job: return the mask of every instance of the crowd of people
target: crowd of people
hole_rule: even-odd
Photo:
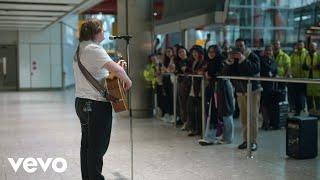
[[[199,144],[204,145],[233,143],[234,135],[234,127],[233,118],[237,111],[239,112],[239,118],[242,125],[243,141],[238,147],[240,149],[246,149],[248,145],[246,141],[247,139],[247,81],[241,80],[234,80],[215,78],[220,75],[235,76],[262,77],[305,78],[317,79],[320,78],[320,58],[316,42],[311,42],[307,49],[303,41],[297,41],[290,56],[282,50],[280,41],[276,41],[271,45],[266,46],[263,50],[252,50],[247,47],[244,39],[239,38],[235,41],[234,46],[230,47],[227,42],[223,42],[222,48],[218,45],[212,45],[207,48],[199,45],[195,45],[189,50],[178,44],[172,47],[166,48],[164,55],[152,54],[149,57],[149,63],[144,73],[145,78],[154,87],[157,97],[157,108],[160,115],[160,119],[166,122],[174,122],[176,121],[173,117],[173,83],[174,79],[178,74],[177,112],[177,123],[181,125],[181,130],[188,131],[188,136],[202,135],[202,102],[201,85],[202,77],[205,81],[205,114],[206,121],[205,136],[199,140]],[[272,121],[271,110],[274,105],[272,99],[272,94],[275,90],[280,92],[280,101],[289,101],[289,110],[296,115],[300,115],[307,112],[315,114],[320,111],[320,85],[293,83],[283,83],[252,81],[252,95],[251,99],[253,131],[251,135],[252,142],[250,146],[253,151],[257,150],[257,139],[259,114],[262,114],[263,122],[261,128],[265,130],[273,129],[269,121]],[[197,76],[187,76],[190,75],[200,75],[203,77]]]

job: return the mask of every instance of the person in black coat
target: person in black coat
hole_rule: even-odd
[[[217,81],[216,76],[221,73],[222,68],[222,66],[223,60],[226,59],[222,56],[221,49],[218,45],[210,45],[207,51],[207,56],[206,63],[207,61],[206,71],[205,75],[209,82],[205,90],[205,105],[207,121],[207,126],[204,138],[199,140],[199,144],[202,145],[210,145],[215,143],[216,141],[216,133],[215,128],[216,130],[217,126],[219,120],[218,116],[217,103],[216,105],[217,100],[214,95],[216,87],[216,83]]]
[[[173,111],[174,106],[173,105],[173,84],[171,80],[171,74],[175,72],[175,66],[174,61],[175,57],[174,55],[174,51],[172,47],[168,47],[165,52],[164,56],[163,63],[161,70],[162,75],[163,79],[163,95],[164,101],[166,105],[164,111],[163,110],[164,117],[161,119],[165,121],[165,122],[169,122],[173,123],[174,122]]]
[[[188,81],[188,77],[182,75],[186,75],[186,72],[189,61],[189,55],[188,51],[185,47],[181,46],[177,49],[178,57],[177,56],[176,70],[176,74],[182,76],[178,76],[178,97],[179,109],[181,121],[184,125],[180,129],[184,131],[187,130],[188,126],[187,120],[188,116],[187,106],[187,102],[189,95],[190,89]]]
[[[235,45],[236,48],[231,52],[226,62],[228,66],[226,66],[228,72],[233,76],[237,76],[258,77],[260,76],[260,60],[258,56],[253,52],[250,49],[246,48],[245,41],[240,38],[236,40]],[[243,143],[238,146],[239,149],[247,149],[247,88],[247,80],[234,80],[233,83],[237,96],[237,102],[239,106],[240,112],[240,119],[242,124],[243,134]],[[252,81],[252,91],[251,96],[252,101],[250,102],[252,105],[252,121],[253,131],[250,138],[252,141],[250,145],[252,151],[257,150],[257,144],[258,122],[260,102],[261,93],[262,89],[261,85],[259,81]]]
[[[201,83],[202,79],[199,77],[191,77],[189,78],[188,79],[188,83],[189,94],[187,102],[187,109],[188,115],[187,122],[187,126],[189,130],[188,136],[190,136],[201,135],[202,131],[202,118],[201,120],[202,115],[201,96]],[[205,66],[204,55],[204,51],[202,47],[197,45],[196,45],[190,49],[191,58],[186,69],[186,73],[196,75],[204,75]]]
[[[263,81],[261,84],[263,88],[263,90],[261,94],[261,110],[263,118],[263,124],[261,128],[265,130],[268,130],[270,126],[271,111],[272,105],[271,96],[273,88],[274,83],[272,82]],[[273,50],[272,46],[266,46],[265,48],[264,55],[261,59],[261,77],[275,77],[277,73],[277,66],[273,58]]]

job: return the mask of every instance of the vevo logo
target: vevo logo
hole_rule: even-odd
[[[32,173],[36,172],[38,168],[38,164],[39,164],[44,173],[45,172],[46,172],[50,165],[51,164],[52,169],[57,173],[62,173],[66,171],[67,167],[67,163],[65,159],[61,158],[57,158],[53,159],[54,158],[49,158],[44,162],[42,158],[34,158],[30,157],[25,159],[23,158],[18,158],[17,162],[12,158],[8,158],[8,160],[10,163],[14,171],[17,172],[21,165],[22,163],[23,165],[23,169],[28,173]]]

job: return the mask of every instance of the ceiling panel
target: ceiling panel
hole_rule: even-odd
[[[61,21],[69,15],[78,13],[84,11],[102,1],[103,0],[0,0],[0,29],[17,29],[21,30],[23,29],[27,30],[32,29],[44,29],[49,27]]]
[[[37,28],[21,27],[0,27],[0,30],[7,31],[20,31],[18,30],[25,31],[40,31],[44,28],[43,27]]]
[[[48,4],[78,4],[84,1],[85,0],[1,0],[1,2],[19,3],[31,3]]]
[[[37,11],[13,11],[9,10],[11,11],[0,10],[0,15],[11,16],[61,16],[65,14],[64,12],[53,12]]]
[[[42,17],[26,16],[0,16],[0,20],[8,20],[17,21],[21,20],[28,21],[53,21],[57,19],[56,17]]]
[[[0,20],[0,24],[19,24],[17,25],[22,24],[32,24],[36,25],[38,24],[42,25],[46,25],[50,23],[50,20],[49,22],[47,21],[48,22],[44,21],[8,21]]]
[[[7,24],[0,24],[0,28],[7,27],[12,27],[10,28],[15,27],[16,27],[25,28],[23,27],[28,28],[43,28],[46,26],[44,25],[17,25],[11,24],[13,25]]]
[[[71,10],[74,6],[70,5],[51,5],[33,4],[24,4],[6,3],[1,3],[1,0],[0,3],[0,9],[5,10],[26,10],[30,11],[34,10],[45,11],[67,11]]]

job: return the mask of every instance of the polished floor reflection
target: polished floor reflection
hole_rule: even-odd
[[[174,128],[170,125],[153,119],[134,119],[134,169],[135,175],[134,180],[226,180],[232,179],[237,180],[302,180],[313,180],[320,179],[320,159],[298,160],[287,158],[285,154],[285,130],[269,131],[260,131],[259,136],[259,149],[254,154],[254,159],[247,159],[245,151],[236,150],[236,146],[241,142],[239,124],[236,120],[237,127],[235,143],[230,145],[217,145],[206,147],[198,146],[197,137],[187,137],[186,133]],[[0,93],[0,180],[81,180],[79,159],[80,125],[74,111],[73,89],[65,91],[37,92],[24,92]],[[125,118],[120,118],[116,116],[114,120],[112,136],[110,147],[105,157],[103,173],[107,179],[130,179],[130,164],[129,121]],[[66,172],[59,174],[53,171],[51,167],[44,173],[40,167],[32,174],[26,173],[22,167],[15,173],[7,159],[10,157],[15,158],[40,157],[44,159],[49,158],[61,157],[67,160],[68,166]]]

